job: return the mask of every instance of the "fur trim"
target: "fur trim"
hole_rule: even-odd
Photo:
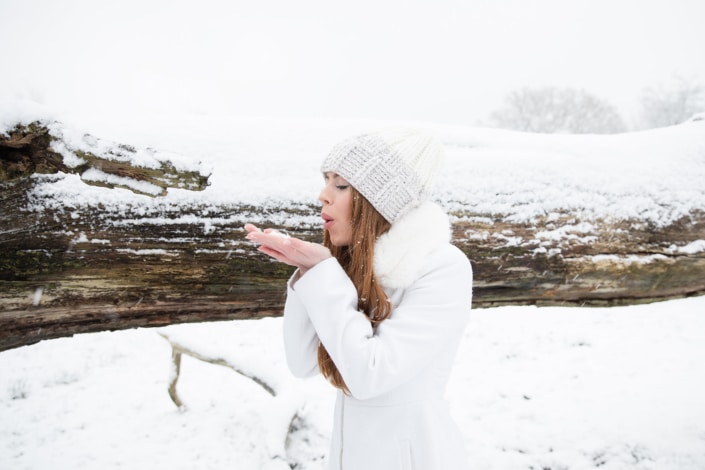
[[[389,231],[378,238],[375,244],[374,255],[374,271],[377,279],[384,288],[399,288],[406,287],[414,282],[427,262],[430,254],[451,239],[450,224],[448,217],[441,207],[431,202],[426,202],[406,214],[392,225]]]

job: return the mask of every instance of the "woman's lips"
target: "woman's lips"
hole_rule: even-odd
[[[325,229],[329,229],[331,227],[334,222],[334,221],[332,218],[325,214],[321,214],[323,215],[321,216],[324,221],[324,227]]]

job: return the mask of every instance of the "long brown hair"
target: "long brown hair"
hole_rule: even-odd
[[[350,186],[352,193],[352,240],[350,245],[337,247],[332,245],[327,231],[324,232],[324,245],[329,248],[331,252],[341,265],[357,289],[358,299],[358,310],[364,313],[374,326],[388,318],[391,313],[391,304],[380,284],[376,281],[373,269],[374,246],[378,237],[389,230],[391,225],[357,190]],[[318,362],[321,372],[331,384],[349,394],[350,393],[340,373],[322,343],[318,345]]]

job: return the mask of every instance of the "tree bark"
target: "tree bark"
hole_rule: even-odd
[[[177,213],[166,212],[152,222],[96,205],[79,217],[61,208],[61,201],[43,201],[44,211],[29,210],[36,174],[86,170],[67,168],[39,128],[19,130],[9,138],[0,138],[0,207],[0,351],[49,339],[79,333],[194,322],[276,316],[282,313],[286,281],[293,270],[260,254],[244,239],[243,220],[260,208],[235,204],[202,214],[199,207],[181,207]],[[590,221],[589,233],[573,213],[527,223],[510,223],[497,214],[474,214],[461,210],[453,213],[453,241],[471,260],[475,273],[473,306],[534,305],[614,306],[650,302],[705,293],[705,251],[687,248],[705,239],[705,210],[698,209],[675,223],[662,227],[636,220]],[[208,179],[167,168],[160,174],[92,156],[86,165],[150,180],[165,190],[169,187],[205,188]],[[271,221],[291,220],[294,215],[316,215],[320,209],[313,207],[268,209]],[[319,228],[270,224],[295,236],[317,242],[322,239]],[[212,229],[204,228],[204,221],[212,221]]]

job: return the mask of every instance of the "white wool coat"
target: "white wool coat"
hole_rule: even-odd
[[[289,367],[294,375],[304,377],[318,373],[317,348],[319,341],[323,343],[349,388],[350,396],[338,391],[328,468],[336,470],[459,470],[467,467],[460,433],[450,416],[447,403],[444,399],[445,388],[470,311],[472,294],[472,269],[466,256],[451,244],[448,218],[438,205],[425,203],[406,215],[375,243],[374,272],[392,303],[392,315],[374,329],[358,308],[357,290],[335,258],[331,258],[320,263],[300,277],[296,273],[289,284],[283,324],[285,349]]]

